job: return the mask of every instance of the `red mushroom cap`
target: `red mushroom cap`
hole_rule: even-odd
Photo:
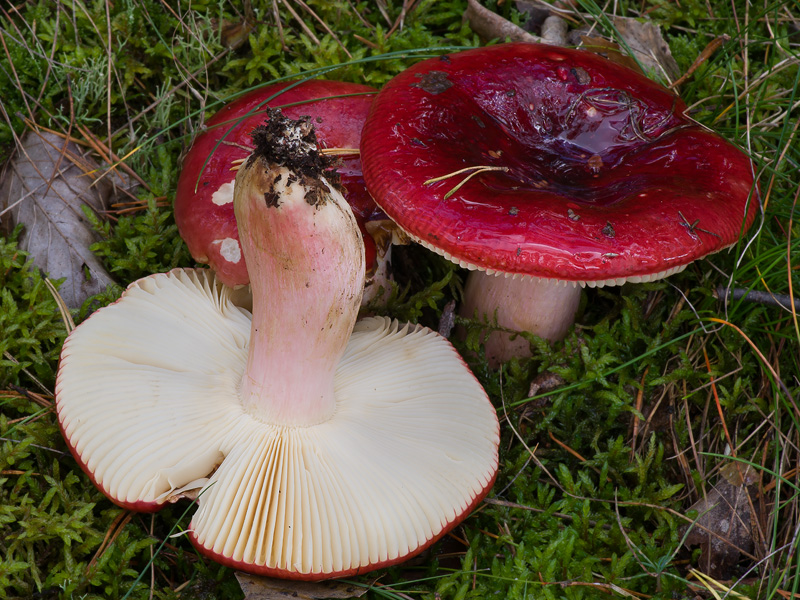
[[[322,147],[358,148],[361,130],[376,90],[364,85],[333,81],[311,80],[287,89],[294,82],[284,82],[257,89],[224,106],[206,123],[207,131],[198,136],[185,159],[178,182],[174,210],[179,230],[193,257],[200,262],[209,263],[223,282],[230,286],[249,284],[247,269],[241,250],[232,202],[235,171],[231,170],[235,160],[247,158],[252,150],[250,134],[254,128],[264,122],[266,107],[283,107],[283,113],[292,120],[307,115],[312,117],[318,140]],[[364,222],[377,218],[385,218],[367,192],[361,171],[361,162],[359,156],[344,156],[338,169],[349,202],[364,234]],[[368,270],[376,254],[374,241],[365,236]]]
[[[750,197],[754,184],[751,162],[741,150],[687,118],[685,104],[670,91],[639,74],[592,53],[535,44],[516,43],[467,51],[421,62],[392,79],[376,97],[362,134],[361,155],[368,189],[390,218],[424,245],[469,268],[600,285],[656,279],[681,269],[693,260],[733,244],[755,218],[759,203]],[[428,180],[480,165],[498,169],[477,174],[448,196],[471,170],[433,183]]]

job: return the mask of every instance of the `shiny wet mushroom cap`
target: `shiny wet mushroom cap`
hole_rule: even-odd
[[[376,90],[364,85],[333,81],[311,80],[303,82],[283,82],[256,89],[225,105],[205,123],[205,131],[198,135],[184,160],[178,183],[174,207],[176,224],[192,255],[198,262],[207,263],[216,271],[220,280],[230,286],[246,285],[250,280],[242,252],[233,207],[234,167],[252,152],[251,133],[255,127],[263,123],[267,108],[281,106],[288,117],[296,119],[302,116],[310,116],[322,148],[358,149],[361,130]],[[387,219],[366,190],[362,176],[360,159],[357,153],[340,156],[337,170],[349,201],[364,235],[370,223]],[[380,262],[386,249],[384,244],[378,247],[370,236],[364,236],[368,277],[385,266]]]
[[[364,251],[357,223],[323,157],[319,157],[309,121],[292,122],[273,112],[267,127],[255,134],[257,150],[237,173],[234,203],[251,280],[252,312],[235,304],[232,289],[222,284],[211,270],[179,269],[135,281],[117,302],[98,311],[73,331],[64,344],[56,383],[56,404],[60,426],[74,457],[103,493],[124,508],[153,511],[184,496],[195,498],[198,506],[188,530],[198,551],[224,564],[250,573],[309,580],[357,574],[401,561],[425,549],[468,515],[493,485],[498,463],[499,428],[495,410],[478,382],[446,339],[425,328],[376,317],[356,323],[363,287]],[[277,126],[285,128],[284,146],[270,142]]]
[[[487,275],[469,275],[465,315],[497,313],[499,325],[533,332],[550,339],[560,339],[572,324],[582,288],[657,280],[683,269],[692,261],[732,245],[754,220],[758,210],[751,162],[740,149],[686,117],[684,103],[669,90],[628,69],[590,52],[519,42],[472,50],[422,61],[391,80],[376,97],[362,133],[362,161],[366,184],[381,209],[416,241],[464,267]],[[498,347],[488,356],[495,362],[509,358],[508,350]]]

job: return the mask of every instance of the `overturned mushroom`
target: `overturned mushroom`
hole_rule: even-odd
[[[311,580],[354,574],[398,562],[426,548],[467,515],[491,487],[497,470],[498,421],[486,394],[447,340],[425,328],[376,317],[355,323],[363,287],[364,251],[356,220],[317,150],[312,127],[307,121],[292,122],[273,112],[268,124],[255,133],[257,149],[237,174],[234,203],[253,293],[252,314],[233,303],[230,290],[209,270],[180,269],[134,281],[117,303],[98,311],[71,333],[64,346],[55,389],[60,427],[76,460],[95,483],[114,503],[137,510],[154,511],[184,495],[196,496],[198,507],[189,529],[196,548],[219,562],[252,573]]]
[[[682,101],[665,88],[639,74],[588,52],[520,42],[466,51],[420,62],[391,80],[376,97],[362,133],[362,160],[367,187],[386,214],[419,243],[472,271],[466,285],[463,315],[495,317],[500,326],[561,340],[573,323],[582,288],[655,280],[682,270],[692,261],[732,245],[753,221],[758,210],[751,162],[741,150],[689,119]],[[491,364],[530,352],[527,340],[494,332],[485,346]]]

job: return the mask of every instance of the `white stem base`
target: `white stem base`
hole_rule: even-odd
[[[485,317],[492,321],[496,314],[498,326],[519,331],[526,331],[552,341],[562,340],[574,321],[580,300],[581,290],[580,286],[557,284],[530,278],[516,278],[488,275],[480,271],[474,271],[469,274],[465,289],[465,300],[460,312],[465,318]],[[525,357],[531,355],[529,342],[519,336],[512,340],[512,334],[501,332],[492,332],[485,344],[486,356],[490,366],[495,367],[512,357]]]
[[[391,244],[382,255],[379,253],[377,261],[377,268],[374,274],[366,281],[361,303],[362,307],[367,305],[374,300],[381,304],[385,304],[391,294],[393,277],[390,271],[391,265]]]

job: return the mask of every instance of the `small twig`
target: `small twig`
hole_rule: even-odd
[[[728,288],[724,286],[718,286],[714,291],[714,296],[722,301],[730,300],[734,301],[741,300],[777,307],[790,311],[792,304],[792,300],[788,294],[784,294],[754,290],[749,290],[742,288]],[[796,311],[800,311],[800,298],[794,298],[794,307]]]
[[[68,454],[62,451],[44,446],[36,444],[29,444],[29,447],[33,447],[42,450],[58,454],[64,456],[68,456]],[[15,444],[22,443],[22,440],[18,440],[10,438],[4,437],[0,437],[0,441],[9,442]]]
[[[51,408],[53,405],[53,401],[41,395],[13,384],[8,387],[21,396],[26,398],[45,408]]]
[[[484,39],[502,39],[507,38],[513,42],[525,42],[536,43],[544,40],[529,33],[520,27],[507,20],[500,15],[484,7],[476,0],[468,0],[464,15],[472,30],[480,37]]]
[[[575,517],[564,513],[556,512],[551,512],[547,510],[521,504],[496,498],[484,498],[483,503],[510,508],[519,509],[539,513],[547,513],[552,516],[554,516],[567,521],[574,522]],[[601,525],[604,530],[611,530],[612,526],[606,522]],[[588,523],[590,527],[595,527],[597,522],[589,519]]]

